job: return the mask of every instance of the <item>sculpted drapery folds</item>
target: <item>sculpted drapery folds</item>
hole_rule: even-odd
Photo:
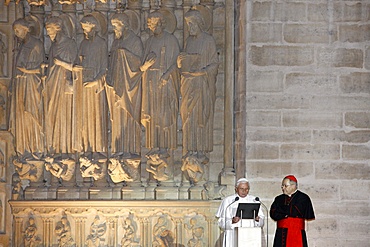
[[[46,30],[52,42],[49,54],[49,59],[48,74],[44,93],[45,111],[45,127],[48,153],[51,154],[61,154],[72,153],[75,145],[73,142],[72,134],[74,130],[72,123],[73,95],[72,66],[77,60],[77,45],[74,40],[67,36],[67,25],[64,24],[62,19],[57,17],[53,17],[46,22]]]
[[[148,155],[156,153],[167,153],[169,149],[175,149],[177,145],[177,121],[179,93],[179,76],[176,64],[176,59],[179,54],[179,45],[175,36],[164,30],[165,24],[165,20],[163,16],[160,12],[156,11],[149,14],[147,22],[149,28],[153,34],[145,43],[144,62],[140,69],[144,72],[142,79],[143,87],[141,121],[146,130],[146,135],[145,142],[147,148],[151,149]]]
[[[202,30],[204,21],[199,11],[192,9],[185,14],[185,19],[189,32],[189,36],[186,41],[184,50],[177,59],[177,63],[182,75],[181,80],[181,94],[182,100],[180,108],[180,112],[182,120],[183,140],[183,149],[186,154],[185,158],[190,155],[194,155],[202,162],[209,162],[205,155],[213,150],[213,123],[214,109],[216,94],[216,79],[218,68],[218,58],[216,50],[216,44],[214,38]]]
[[[84,32],[84,40],[80,43],[79,54],[80,63],[83,67],[82,112],[82,139],[82,147],[84,152],[97,152],[101,153],[107,151],[107,107],[105,89],[104,91],[105,80],[108,64],[108,50],[106,42],[99,34],[102,27],[97,19],[91,14],[90,14],[83,17],[80,23]]]
[[[14,32],[20,44],[16,51],[15,60],[15,69],[12,88],[12,106],[10,120],[10,132],[14,135],[17,154],[26,158],[30,154],[37,155],[39,158],[44,151],[43,116],[43,106],[41,94],[42,89],[41,74],[41,66],[44,61],[44,50],[43,43],[38,39],[30,34],[30,23],[24,19],[18,19],[13,24]]]
[[[131,30],[130,23],[130,17],[124,13],[119,13],[112,16],[111,22],[115,33],[115,39],[112,44],[110,55],[109,70],[107,84],[107,94],[110,113],[110,117],[112,129],[111,134],[111,148],[113,154],[122,154],[127,158],[139,157],[141,144],[141,125],[140,121],[141,103],[141,73],[140,68],[143,52],[143,46],[140,38]]]
[[[3,37],[1,33],[0,34],[0,76],[4,76],[4,72],[5,60],[6,62],[5,57],[5,55],[7,51],[7,48],[4,42],[3,41]]]

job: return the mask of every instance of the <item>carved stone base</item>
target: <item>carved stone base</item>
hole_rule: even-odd
[[[121,199],[121,193],[122,187],[113,187],[112,190],[112,198],[113,200],[117,200]]]
[[[101,201],[57,201],[9,201],[14,219],[12,246],[22,246],[25,241],[25,232],[32,232],[34,236],[31,241],[38,246],[60,246],[60,241],[65,239],[69,241],[70,246],[98,246],[85,243],[98,240],[100,246],[123,246],[140,246],[144,247],[151,246],[155,241],[159,241],[159,236],[166,238],[171,242],[171,246],[186,246],[190,242],[197,240],[204,246],[220,247],[222,244],[220,231],[215,214],[221,201],[190,201],[186,200],[174,201],[169,200],[163,201]],[[202,231],[203,235],[194,235],[194,228]]]
[[[190,198],[188,199],[195,200],[202,200],[202,190],[205,188],[202,186],[194,186],[189,188],[189,196]]]
[[[46,200],[48,197],[48,188],[44,187],[40,188],[27,188],[25,191],[25,199],[28,200]]]
[[[128,187],[124,187],[121,189],[122,195],[122,199],[125,200],[141,200],[146,199],[145,195],[146,195],[144,187],[132,187],[126,186]]]
[[[73,199],[77,200],[80,199],[80,189],[78,188],[69,188],[61,187],[57,189],[57,199],[60,200],[69,200]]]
[[[185,200],[189,199],[189,190],[190,186],[181,186],[179,189],[179,199],[181,200]]]
[[[156,200],[177,200],[179,197],[179,192],[178,187],[168,187],[160,186],[155,189],[155,194]]]
[[[89,199],[92,200],[96,200],[105,199],[107,200],[112,199],[112,188],[106,187],[100,187],[98,188],[90,188],[89,191]]]
[[[85,200],[89,199],[89,188],[87,187],[81,187],[80,190],[80,199]]]
[[[150,200],[155,200],[155,192],[157,185],[155,184],[149,184],[145,189],[145,198],[146,198]]]

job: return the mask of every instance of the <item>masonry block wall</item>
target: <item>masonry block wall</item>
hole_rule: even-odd
[[[316,214],[316,220],[307,224],[307,232],[310,246],[342,246],[369,246],[370,240],[370,1],[316,0],[299,0],[255,1],[247,0],[244,12],[246,16],[246,124],[246,173],[251,182],[251,194],[259,195],[269,208],[275,195],[280,194],[281,178],[288,174],[294,174],[298,177],[299,189],[309,194],[313,202]],[[269,241],[271,245],[276,224],[270,218]]]

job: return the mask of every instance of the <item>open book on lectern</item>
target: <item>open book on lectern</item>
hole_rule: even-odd
[[[254,219],[258,214],[260,206],[260,203],[239,203],[238,206],[235,216],[244,219]]]

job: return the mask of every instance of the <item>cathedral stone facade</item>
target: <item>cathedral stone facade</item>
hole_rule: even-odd
[[[0,0],[0,246],[161,246],[222,246],[222,232],[218,226],[215,214],[222,198],[233,193],[236,179],[247,176],[251,185],[251,194],[259,197],[267,210],[276,195],[280,194],[281,179],[288,174],[294,174],[299,180],[299,189],[311,196],[317,219],[306,224],[309,246],[369,246],[370,155],[369,144],[370,136],[370,5],[367,1],[251,0],[240,1],[228,0],[161,0],[87,1],[65,0],[40,1],[36,0]],[[263,246],[272,246],[276,223],[269,219],[263,230]]]

